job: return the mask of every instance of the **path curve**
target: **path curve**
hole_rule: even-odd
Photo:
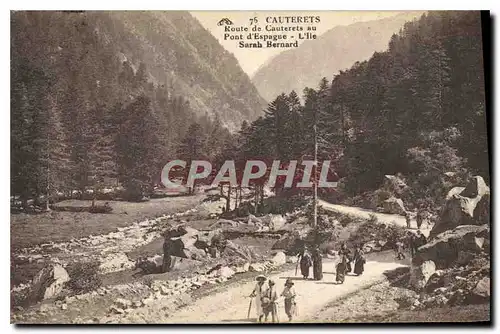
[[[395,214],[388,214],[375,212],[365,209],[357,207],[335,204],[333,204],[319,199],[318,203],[322,208],[336,212],[357,217],[365,219],[370,219],[370,216],[374,215],[381,223],[391,224],[403,227],[406,227],[406,220],[403,216]],[[421,230],[424,235],[428,236],[431,230],[430,226],[426,224]],[[413,218],[411,222],[412,229],[416,229],[416,222]]]
[[[368,254],[364,274],[360,276],[347,276],[344,284],[338,285],[334,283],[335,278],[334,269],[340,259],[335,257],[323,260],[323,272],[324,276],[322,281],[303,280],[295,275],[295,269],[287,270],[273,274],[269,278],[275,281],[278,293],[282,292],[287,278],[294,279],[297,294],[298,314],[293,322],[307,322],[325,307],[338,299],[357,292],[387,279],[384,273],[404,266],[409,266],[409,259],[403,260],[396,260],[392,251]],[[160,315],[156,312],[150,312],[146,307],[139,312],[146,323],[204,324],[211,323],[256,323],[255,309],[252,304],[250,319],[246,318],[250,300],[249,296],[255,285],[254,281],[240,283],[227,288],[227,290],[203,297],[184,307],[168,315]],[[362,218],[369,219],[372,214],[376,216],[379,222],[406,227],[405,217],[399,215],[378,213],[360,208],[334,204],[320,200],[319,204],[325,209]],[[278,316],[280,322],[288,322],[284,309],[283,300],[279,299]],[[161,302],[152,307],[157,309],[162,307]],[[424,234],[428,234],[429,230],[423,230]]]

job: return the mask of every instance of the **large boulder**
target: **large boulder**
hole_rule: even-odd
[[[141,269],[143,273],[147,274],[160,273],[163,271],[163,256],[161,255],[154,255],[156,256],[148,257],[143,257],[139,258],[136,262],[136,267],[137,269]]]
[[[476,176],[471,179],[467,185],[464,190],[460,195],[465,197],[474,198],[477,196],[480,196],[489,195],[490,191],[490,189],[486,184],[484,180],[481,176]]]
[[[212,246],[216,246],[219,241],[223,238],[223,234],[221,230],[219,229],[214,229],[216,230],[206,231],[200,231],[197,236],[197,241],[195,242],[195,246],[200,249],[207,249]]]
[[[308,226],[304,226],[295,230],[284,234],[280,239],[276,241],[272,247],[273,250],[282,250],[288,255],[295,255],[300,252],[312,229]]]
[[[286,219],[281,215],[270,214],[263,217],[262,218],[262,222],[269,227],[270,230],[275,231],[280,230],[286,223]]]
[[[249,266],[249,271],[252,272],[262,272],[266,270],[266,268],[264,264],[260,263],[254,263]]]
[[[385,200],[382,204],[383,210],[385,213],[403,215],[406,213],[406,209],[405,209],[403,201],[401,199],[394,197],[390,197],[389,199]]]
[[[263,225],[263,223],[262,219],[255,216],[251,214],[249,214],[247,224],[250,225],[259,225],[259,226]]]
[[[206,257],[206,252],[202,249],[196,246],[204,247],[198,243],[198,237],[200,233],[198,230],[188,227],[183,226],[166,233],[166,236],[164,244],[164,253],[174,256],[189,259],[200,260]],[[183,232],[185,234],[178,235]]]
[[[32,281],[31,290],[32,300],[40,301],[41,300],[53,298],[57,296],[62,290],[66,282],[68,282],[70,278],[66,270],[59,264],[52,264],[45,267],[36,274]]]
[[[434,274],[436,270],[436,266],[434,262],[428,259],[419,265],[412,265],[410,272],[410,278],[409,283],[412,288],[418,291],[422,290],[426,285],[430,277]]]
[[[481,176],[474,176],[465,188],[457,187],[451,189],[446,196],[446,202],[441,213],[439,218],[430,233],[430,236],[433,237],[440,233],[454,228],[461,225],[481,225],[490,223],[490,190]]]
[[[273,257],[272,260],[273,264],[278,265],[284,265],[287,261],[287,259],[285,253],[281,252],[277,252]]]
[[[407,184],[404,181],[401,177],[393,175],[385,175],[383,188],[387,191],[394,194],[399,195],[403,194],[408,188]]]
[[[448,268],[459,259],[461,252],[472,252],[476,253],[482,251],[485,244],[485,240],[489,240],[490,236],[490,229],[488,225],[476,226],[478,225],[466,225],[459,226],[450,231],[443,232],[426,244],[420,247],[416,255],[413,259],[413,263],[418,265],[428,260],[433,260],[439,269]]]
[[[221,257],[230,258],[238,258],[246,262],[250,262],[256,258],[256,255],[249,247],[245,246],[241,246],[236,244],[230,240],[227,240],[224,247],[222,252],[221,253]]]
[[[193,268],[196,268],[200,266],[203,262],[188,258],[187,258],[172,256],[171,259],[170,271],[174,270],[179,271],[193,270]]]
[[[232,277],[235,275],[235,271],[232,269],[226,266],[224,266],[219,269],[218,268],[217,275],[219,277],[223,277],[227,279],[231,278]]]
[[[472,304],[476,304],[485,303],[489,301],[490,299],[490,287],[491,289],[490,282],[490,278],[488,277],[483,277],[477,284],[468,297],[468,302]]]
[[[445,198],[446,202],[447,201],[454,197],[452,196],[458,195],[466,188],[464,187],[454,187],[448,192]]]
[[[235,267],[235,272],[238,273],[244,273],[248,272],[250,267],[250,263],[248,262],[245,263],[239,266]]]

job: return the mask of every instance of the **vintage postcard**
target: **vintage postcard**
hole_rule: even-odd
[[[490,322],[490,176],[488,152],[487,116],[491,107],[488,95],[489,12],[471,11],[296,11],[11,11],[11,324],[228,324],[313,323]]]

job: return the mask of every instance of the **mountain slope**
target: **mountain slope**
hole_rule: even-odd
[[[405,23],[419,16],[418,12],[410,12],[379,20],[357,23],[347,26],[337,26],[321,35],[318,39],[304,42],[298,48],[285,51],[273,58],[266,66],[262,66],[254,75],[252,80],[260,93],[266,100],[270,101],[283,92],[288,93],[293,90],[300,94],[305,87],[315,88],[322,77],[330,78],[340,70],[347,69],[357,61],[367,60],[376,51],[382,51],[386,49],[391,36],[399,31]]]
[[[243,119],[254,119],[262,110],[265,104],[248,77],[240,67],[235,57],[224,49],[212,35],[188,12],[163,12],[150,11],[146,12],[119,12],[93,13],[98,19],[97,25],[103,26],[104,30],[119,26],[127,35],[127,44],[123,45],[124,52],[135,59],[144,61],[150,70],[150,75],[159,82],[169,83],[175,91],[179,91],[187,97],[195,111],[204,112],[211,114],[218,113],[223,121],[239,123]],[[116,31],[107,30],[117,38]]]
[[[160,86],[164,85],[173,95],[182,96],[189,101],[192,110],[199,115],[218,115],[224,123],[238,126],[243,119],[255,119],[265,105],[265,101],[260,96],[248,77],[240,67],[235,57],[224,49],[212,35],[188,12],[172,11],[168,12],[150,11],[105,11],[101,12],[13,12],[13,19],[16,24],[13,33],[17,38],[13,48],[23,49],[22,56],[46,71],[57,71],[60,80],[66,80],[74,70],[91,72],[95,69],[86,67],[101,64],[104,58],[113,57],[113,63],[120,64],[126,60],[136,73],[141,64],[145,65],[148,81]],[[90,64],[71,59],[73,67],[70,71],[67,66],[70,58],[53,57],[58,48],[61,52],[70,51],[89,54],[88,47],[98,50],[92,57]],[[42,36],[45,42],[38,42]],[[56,63],[51,62],[51,58],[56,59]],[[81,44],[74,42],[76,37]]]
[[[192,153],[193,157],[214,158],[225,146],[225,142],[231,135],[223,125],[232,130],[239,129],[242,121],[256,119],[265,104],[248,77],[241,69],[234,56],[230,54],[188,12],[98,12],[20,11],[11,13],[11,146],[12,194],[22,196],[26,209],[28,200],[43,193],[78,189],[84,192],[88,187],[101,188],[108,185],[120,183],[129,191],[132,199],[144,190],[150,191],[158,181],[165,161],[178,158],[180,145],[184,140],[196,139],[200,143]]]

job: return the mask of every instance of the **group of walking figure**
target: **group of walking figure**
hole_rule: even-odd
[[[346,275],[352,271],[357,276],[362,275],[366,261],[361,247],[355,247],[354,252],[353,252],[347,247],[346,243],[342,243],[338,253],[341,259],[341,260],[336,266],[336,283],[341,284],[344,282]],[[308,280],[310,273],[310,267],[313,266],[313,280],[321,280],[323,277],[321,269],[322,268],[321,261],[321,256],[318,249],[316,249],[310,254],[306,246],[299,258],[301,273],[304,279]],[[318,261],[319,265],[315,265]]]
[[[250,296],[252,299],[249,306],[248,317],[250,314],[252,300],[255,300],[255,305],[258,322],[267,322],[270,314],[273,323],[279,321],[278,316],[278,296],[274,281],[262,275],[256,277],[257,282]],[[351,271],[358,276],[364,272],[364,265],[366,262],[361,247],[356,247],[353,253],[343,242],[338,253],[342,259],[336,266],[336,284],[343,284],[346,276]],[[310,275],[310,269],[313,268],[313,275],[312,280],[323,280],[322,263],[322,257],[319,248],[314,248],[311,252],[305,245],[298,259],[297,264],[300,265],[301,274],[304,280],[308,280]],[[284,308],[290,322],[297,313],[296,293],[294,287],[294,283],[290,278],[285,281],[284,289],[279,296],[284,298]],[[267,280],[267,286],[264,284]]]
[[[275,282],[262,275],[256,277],[257,283],[250,296],[255,300],[255,306],[259,322],[268,320],[270,314],[273,322],[279,321],[277,311],[279,298],[275,286]],[[348,273],[352,272],[355,276],[359,276],[363,274],[366,261],[363,250],[361,245],[354,246],[354,252],[343,242],[338,251],[340,261],[336,266],[336,284],[343,284]],[[322,254],[317,246],[311,249],[304,245],[299,255],[295,275],[300,264],[301,274],[304,280],[309,280],[311,266],[312,268],[312,280],[318,281],[323,279],[322,264]],[[396,258],[400,260],[405,259],[405,250],[409,250],[412,258],[415,255],[419,247],[427,243],[427,239],[420,229],[423,223],[427,217],[419,211],[416,218],[417,224],[417,232],[415,233],[408,231],[406,237],[399,241],[395,242],[395,248]],[[284,289],[279,296],[284,298],[284,302],[285,312],[290,322],[297,313],[296,293],[294,287],[294,283],[290,278],[285,281]],[[406,217],[407,228],[411,228],[411,216],[407,212]],[[252,301],[249,306],[248,315],[250,315],[251,305]],[[266,288],[265,284],[266,280],[268,283]]]
[[[255,307],[259,323],[263,320],[267,322],[270,314],[273,322],[279,322],[277,307],[278,296],[277,294],[274,281],[270,279],[268,280],[263,274],[256,277],[257,282],[256,285],[250,296],[250,297],[255,299]],[[296,295],[293,281],[289,279],[286,280],[284,289],[280,295],[284,298],[285,313],[286,313],[290,322],[296,313]],[[250,316],[251,304],[250,303],[248,312]],[[265,285],[266,279],[268,281],[267,288]]]

